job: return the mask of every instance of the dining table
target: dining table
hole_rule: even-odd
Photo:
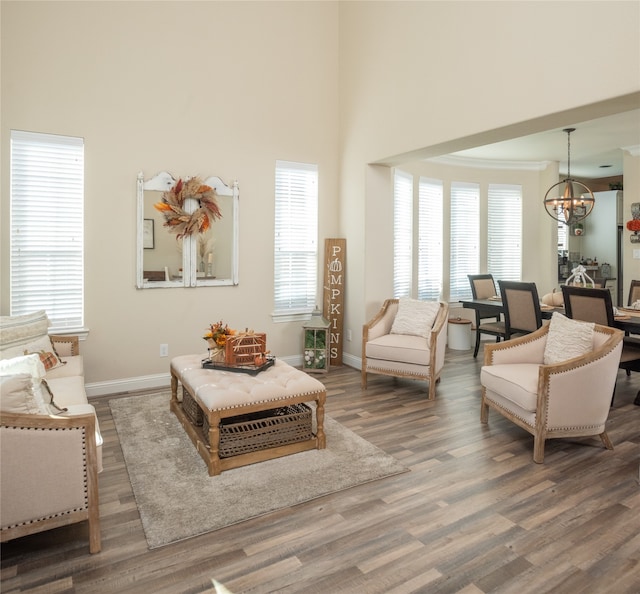
[[[617,307],[615,311],[614,320],[614,326],[628,334],[636,334],[640,335],[640,310],[636,310],[631,308]],[[483,316],[492,315],[498,315],[504,313],[504,305],[499,297],[485,299],[475,299],[461,300],[460,302],[463,308],[481,311]],[[554,312],[565,313],[564,307],[558,306],[552,306],[541,304],[541,315],[543,319],[550,319]],[[634,401],[635,404],[640,406],[640,390]]]

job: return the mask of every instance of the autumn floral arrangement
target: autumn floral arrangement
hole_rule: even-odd
[[[203,233],[207,231],[215,220],[223,217],[217,202],[215,190],[202,182],[200,178],[194,177],[184,181],[180,178],[170,190],[162,194],[161,202],[156,203],[154,207],[164,215],[165,221],[164,226],[168,228],[170,232],[176,233],[178,239],[197,233]],[[194,212],[190,214],[184,210],[185,202],[189,198],[196,200],[198,205]]]
[[[209,346],[209,358],[212,360],[224,360],[225,347],[228,337],[235,335],[236,331],[232,329],[226,324],[219,320],[218,322],[210,324],[203,337],[207,342]]]
[[[221,321],[209,325],[210,326],[203,337],[209,344],[210,348],[224,348],[228,337],[236,334],[236,331],[232,329],[226,324]]]

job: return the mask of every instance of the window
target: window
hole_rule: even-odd
[[[443,181],[429,179],[421,177],[419,181],[418,216],[418,298],[422,300],[438,300],[441,296],[443,275]]]
[[[276,161],[275,197],[274,308],[274,316],[283,321],[305,318],[315,308],[317,296],[318,222],[318,170],[316,165],[280,161]]]
[[[413,218],[412,214],[413,204],[413,180],[412,176],[396,169],[394,173],[394,274],[393,278],[394,286],[394,298],[411,296],[412,270],[412,225]]]
[[[487,263],[488,272],[498,279],[516,281],[521,281],[521,272],[522,250],[521,244],[522,230],[522,187],[518,185],[490,184],[488,188],[488,230]]]
[[[84,147],[82,138],[69,137],[11,130],[10,228],[11,242],[10,265],[10,302],[11,315],[20,315],[42,309],[46,310],[54,331],[61,332],[82,329],[84,322],[83,293],[84,277],[83,235],[84,219]]]
[[[451,253],[450,272],[450,301],[456,301],[472,297],[468,274],[477,274],[479,270],[479,256],[480,252],[479,233],[479,185],[474,183],[452,182],[451,187],[451,226],[450,249]]]

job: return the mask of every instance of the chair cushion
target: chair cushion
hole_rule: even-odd
[[[420,365],[429,365],[430,359],[430,351],[428,341],[424,338],[412,335],[387,334],[366,343],[366,358],[415,364]]]
[[[434,324],[440,305],[439,301],[424,301],[407,298],[399,298],[398,311],[395,317],[390,333],[392,334],[413,335],[427,338]]]
[[[520,408],[529,412],[535,412],[537,405],[537,397],[539,365],[534,363],[521,363],[517,364],[500,364],[481,367],[481,385],[487,389],[489,398],[489,392],[495,393],[512,402]]]
[[[594,323],[585,322],[568,318],[558,312],[554,312],[550,324],[544,354],[544,365],[560,363],[585,354],[593,350]]]

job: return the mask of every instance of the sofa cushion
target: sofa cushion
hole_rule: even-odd
[[[531,412],[535,412],[537,407],[537,401],[539,365],[534,363],[522,363],[518,364],[500,364],[481,367],[481,385],[487,389],[487,397],[491,398],[491,392],[496,394],[515,404],[519,408]]]
[[[82,354],[70,357],[61,357],[61,359],[64,363],[64,365],[48,370],[45,377],[48,380],[64,377],[69,377],[78,376],[83,377],[84,373],[83,366],[83,359]]]
[[[8,375],[0,376],[0,410],[4,412],[26,414],[41,414],[41,409],[33,391],[32,376],[28,373],[20,373],[13,375]]]
[[[44,366],[37,354],[32,354],[13,358],[0,360],[0,376],[10,376],[18,374],[28,374],[31,379],[33,397],[37,405],[38,410],[38,414],[49,414],[49,407],[44,403],[49,401],[44,398],[41,382],[45,375],[45,371]]]
[[[437,315],[440,305],[439,301],[424,301],[407,298],[400,298],[397,312],[390,333],[392,334],[413,335],[425,338],[429,336]]]
[[[63,408],[69,408],[76,405],[83,405],[88,403],[84,383],[84,378],[80,376],[76,376],[52,378],[47,376],[47,382],[55,400],[57,406]],[[51,412],[56,413],[55,409]]]
[[[581,356],[593,350],[594,324],[569,318],[554,311],[549,327],[544,354],[544,364],[549,365],[563,362],[576,357]]]
[[[366,358],[401,362],[422,365],[429,365],[430,359],[430,354],[429,343],[424,338],[412,335],[408,335],[388,334],[367,342],[366,345]]]

